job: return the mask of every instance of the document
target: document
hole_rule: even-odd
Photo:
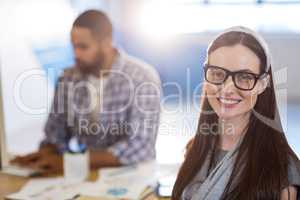
[[[155,161],[151,161],[131,166],[112,168],[104,168],[99,170],[99,179],[95,182],[80,181],[74,182],[64,178],[40,178],[31,180],[18,192],[7,196],[8,199],[53,200],[59,200],[74,199],[78,197],[85,197],[83,196],[105,199],[130,199],[134,200],[139,199],[145,194],[146,189],[152,188],[157,184],[157,180],[163,177],[167,178],[167,177],[176,175],[179,167],[179,165],[158,165]]]
[[[6,198],[11,199],[37,200],[41,200],[45,199],[50,200],[66,199],[70,199],[77,195],[79,190],[78,189],[85,183],[71,182],[67,181],[63,178],[43,178],[39,179],[35,179],[31,180],[18,192],[7,196]]]
[[[145,190],[149,188],[153,188],[157,185],[157,181],[163,179],[169,179],[172,177],[176,176],[180,166],[180,164],[176,164],[160,165],[153,161],[148,161],[137,165],[129,166],[114,168],[105,168],[99,170],[99,179],[96,187],[87,187],[87,191],[83,191],[83,195],[91,196],[100,197],[108,199],[141,199]]]
[[[154,161],[150,161],[136,165],[114,168],[104,168],[99,170],[99,179],[96,184],[91,187],[87,187],[85,191],[81,189],[81,194],[85,196],[92,196],[105,198],[110,199],[138,199],[145,189],[150,185],[156,184],[156,173],[157,165]]]

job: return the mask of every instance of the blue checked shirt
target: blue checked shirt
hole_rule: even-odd
[[[40,145],[54,144],[61,153],[67,150],[70,139],[75,137],[89,149],[98,150],[107,150],[117,157],[121,163],[125,165],[155,158],[155,147],[160,115],[160,108],[161,86],[160,79],[155,69],[147,64],[128,55],[125,52],[118,50],[118,55],[114,62],[109,74],[101,78],[82,74],[77,68],[73,67],[65,70],[62,76],[60,77],[56,86],[52,107],[45,126],[45,138]]]

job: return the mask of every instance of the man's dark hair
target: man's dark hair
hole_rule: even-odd
[[[76,27],[80,27],[90,29],[93,35],[100,38],[111,37],[112,35],[112,25],[107,15],[104,13],[100,11],[96,10],[88,10],[84,12],[77,17],[73,24],[73,28]]]

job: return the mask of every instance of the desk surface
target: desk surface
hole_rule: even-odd
[[[9,194],[19,191],[22,187],[30,178],[27,178],[10,175],[2,173],[0,173],[0,200],[5,199],[5,195],[6,196]],[[92,171],[88,179],[90,181],[96,181],[98,177],[97,172],[98,171]]]
[[[29,179],[29,178],[20,177],[6,174],[2,173],[0,173],[0,200],[2,200],[6,198],[4,197],[12,193],[19,191],[22,187]],[[96,181],[98,177],[97,171],[92,171],[88,179],[90,181]],[[151,200],[158,199],[156,196],[152,195],[146,200]]]
[[[0,173],[0,198],[1,200],[5,198],[8,194],[16,192],[21,189],[21,188],[28,180],[28,178],[24,178],[15,176],[9,175],[2,173]]]

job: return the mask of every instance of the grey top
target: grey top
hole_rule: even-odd
[[[297,200],[300,200],[300,172],[298,169],[297,171],[297,166],[295,162],[291,161],[288,167],[288,179],[289,183],[297,188]],[[201,185],[203,181],[202,179],[201,181],[198,173],[195,177],[188,185],[184,190],[182,194],[182,199],[185,200],[190,200],[192,196],[198,189]],[[216,166],[228,152],[228,151],[220,149],[217,149],[216,152],[215,161],[212,166]],[[298,168],[300,167],[299,165]]]

